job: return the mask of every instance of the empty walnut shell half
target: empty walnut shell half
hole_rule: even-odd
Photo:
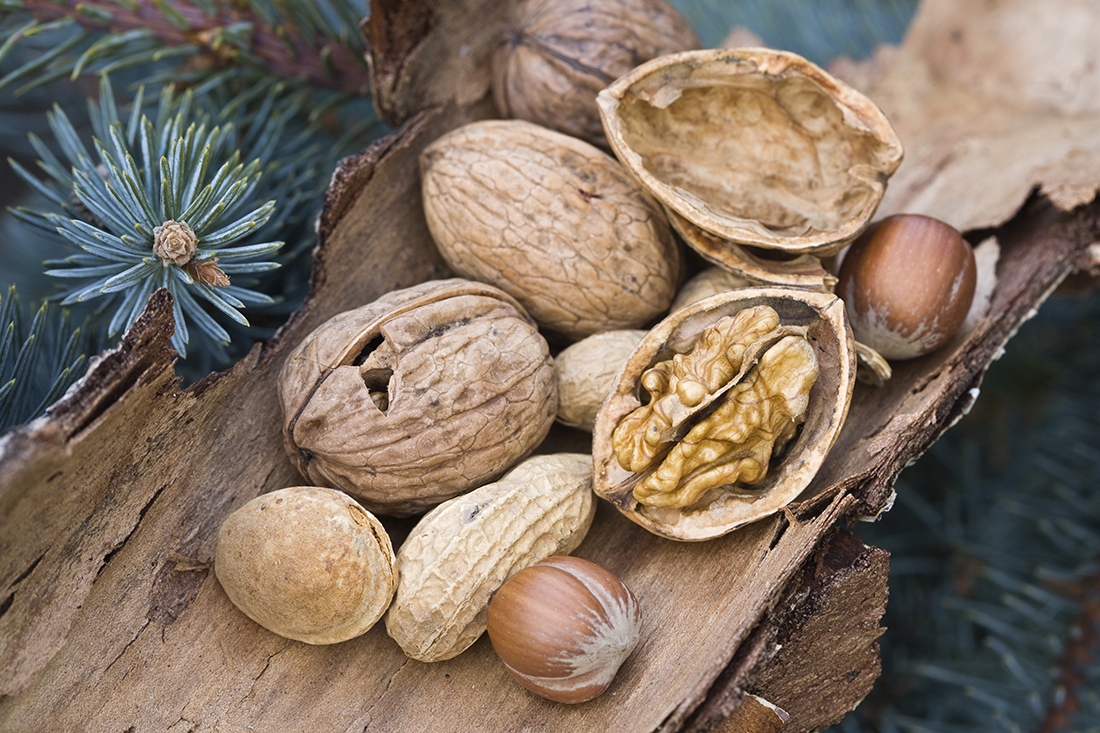
[[[594,490],[636,523],[663,537],[687,541],[711,539],[783,509],[808,486],[834,443],[848,412],[855,376],[855,352],[843,302],[830,294],[786,288],[748,288],[704,298],[674,312],[648,332],[617,375],[616,385],[597,415],[593,436]]]
[[[388,293],[370,304],[339,314],[317,328],[291,353],[279,376],[285,448],[301,473],[315,483],[345,490],[373,512],[398,516],[418,513],[494,479],[532,451],[548,433],[557,410],[557,389],[549,347],[526,312],[509,295],[492,286],[456,278],[429,282]]]
[[[796,54],[761,48],[685,51],[643,63],[599,93],[598,101],[607,137],[616,155],[654,197],[701,229],[738,244],[823,256],[836,252],[865,228],[880,202],[888,179],[902,161],[903,147],[885,115],[866,97]]]

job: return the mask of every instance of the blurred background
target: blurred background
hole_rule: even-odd
[[[1100,293],[1085,291],[1071,295],[1056,293],[1020,331],[989,370],[973,411],[898,478],[896,505],[877,522],[855,527],[862,540],[891,552],[890,597],[882,640],[883,671],[872,695],[834,730],[851,732],[1100,731],[1100,451]],[[257,276],[264,290],[281,294],[276,304],[247,311],[251,326],[231,347],[190,357],[178,367],[189,380],[230,364],[254,341],[266,337],[297,306],[305,292],[316,212],[334,162],[383,132],[362,95],[246,76],[221,80],[191,55],[170,56],[138,32],[125,39],[94,32],[80,36],[59,10],[35,21],[14,2],[0,1],[0,148],[5,158],[34,172],[41,153],[30,134],[57,151],[57,130],[47,118],[56,105],[80,134],[88,134],[98,88],[94,74],[73,75],[58,47],[93,71],[110,70],[116,89],[132,96],[135,85],[183,75],[206,94],[198,105],[216,112],[230,109],[244,129],[255,128],[276,108],[284,111],[281,129],[253,134],[272,173],[270,196],[297,202],[262,235],[285,239],[278,274]],[[0,429],[39,413],[44,400],[83,370],[80,354],[93,354],[111,344],[96,302],[41,309],[45,298],[57,292],[57,278],[46,277],[44,261],[68,257],[72,247],[20,221],[19,212],[59,205],[16,174],[9,164],[0,164],[0,328],[7,328],[0,344]],[[732,27],[747,27],[769,46],[794,51],[824,66],[840,55],[865,59],[879,43],[899,44],[917,8],[917,0],[671,0],[696,29],[705,46],[718,46]],[[367,13],[364,2],[312,0],[295,25],[303,34],[362,53],[351,17]],[[256,89],[249,98],[219,98],[214,90],[226,81]],[[258,2],[278,16],[286,8]]]

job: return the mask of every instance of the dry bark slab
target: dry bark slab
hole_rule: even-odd
[[[1100,206],[1094,202],[1066,212],[1038,198],[995,232],[1001,249],[987,311],[945,349],[899,366],[884,388],[858,387],[838,442],[805,496],[789,513],[779,513],[717,540],[688,544],[658,538],[600,501],[591,531],[576,553],[606,567],[627,582],[645,609],[642,642],[606,695],[580,706],[559,706],[516,688],[484,638],[454,659],[430,665],[407,659],[379,625],[355,640],[319,648],[267,632],[234,607],[211,572],[217,528],[228,514],[261,493],[302,482],[283,450],[275,385],[280,367],[299,340],[327,318],[395,289],[449,274],[432,244],[420,205],[417,158],[429,141],[465,122],[493,115],[488,64],[508,4],[477,0],[435,4],[377,0],[365,30],[371,40],[376,103],[398,130],[339,167],[321,220],[312,296],[276,337],[227,371],[182,390],[172,368],[170,303],[159,293],[120,344],[91,364],[86,378],[43,417],[3,437],[0,455],[0,730],[66,730],[519,730],[700,731],[713,729],[748,704],[790,711],[780,730],[814,730],[835,722],[865,695],[878,672],[875,646],[885,594],[886,558],[837,529],[837,523],[886,510],[897,474],[964,413],[977,395],[983,372],[1022,323],[1075,266],[1092,262],[1090,246],[1100,239]],[[584,447],[588,434],[556,428],[544,450]],[[409,526],[390,521],[396,543]],[[834,645],[836,655],[818,654],[821,643]]]

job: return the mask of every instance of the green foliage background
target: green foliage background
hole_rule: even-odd
[[[1053,299],[1012,339],[1003,358],[992,365],[973,411],[898,479],[896,506],[876,523],[856,528],[862,539],[892,552],[891,595],[883,641],[884,671],[873,694],[836,729],[847,733],[909,731],[1100,731],[1100,495],[1093,478],[1100,474],[1100,295]],[[759,34],[767,45],[792,50],[824,65],[840,54],[862,59],[879,43],[899,43],[916,8],[916,0],[673,0],[709,46],[717,45],[732,26],[744,26]],[[63,365],[82,370],[70,347],[92,354],[106,344],[83,312],[68,315],[68,324],[86,323],[72,346],[59,309],[53,306],[34,318],[54,284],[42,275],[44,260],[63,255],[57,243],[36,236],[5,213],[0,216],[0,305],[13,327],[7,352],[0,341],[0,386],[13,378],[25,336],[37,329],[44,358],[23,382],[17,410],[33,416]],[[83,76],[14,95],[12,85],[0,90],[0,151],[28,165],[33,158],[26,133],[49,134],[44,113],[56,102],[80,124],[85,98],[97,94],[93,77]],[[300,119],[327,154],[297,206],[310,212],[337,157],[357,149],[383,129],[365,124],[349,135],[347,119],[370,117],[366,99],[346,95],[331,98],[324,124],[308,128],[319,119]],[[282,282],[267,284],[284,296],[281,306],[254,320],[264,326],[244,339],[244,346],[278,325],[300,299],[308,279],[309,215],[286,238],[294,242]],[[5,207],[35,204],[35,195],[5,166],[0,166],[0,201]],[[327,22],[318,0],[287,1],[267,8],[310,10]],[[197,377],[218,364],[201,360],[180,367]],[[0,77],[25,60],[13,53],[0,66]],[[117,87],[134,91],[123,82],[141,75],[130,69],[115,77]],[[168,58],[159,72],[170,76],[180,69]],[[17,285],[22,303],[16,308],[9,285]],[[20,0],[1,0],[0,11],[17,7]]]

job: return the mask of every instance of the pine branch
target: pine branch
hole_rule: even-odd
[[[136,0],[117,2],[110,0],[15,0],[6,4],[7,9],[18,8],[42,24],[74,23],[86,31],[107,33],[111,43],[131,39],[151,39],[161,49],[199,49],[199,58],[192,63],[211,69],[222,69],[243,63],[251,64],[279,77],[305,79],[312,85],[358,95],[369,94],[369,73],[363,53],[364,45],[348,13],[351,5],[335,9],[325,4],[329,12],[301,18],[268,14],[263,18],[254,3],[212,4],[186,1]]]
[[[93,341],[93,331],[90,321],[73,328],[68,312],[44,302],[32,315],[19,300],[17,289],[13,284],[6,293],[0,293],[0,430],[25,422],[43,413],[80,375]]]
[[[234,146],[236,130],[232,124],[209,127],[209,114],[197,109],[190,91],[177,101],[170,92],[163,95],[153,120],[143,114],[140,93],[126,126],[121,122],[108,78],[103,77],[99,104],[89,111],[95,132],[91,153],[59,106],[49,120],[68,165],[63,165],[46,146],[32,139],[50,180],[42,183],[14,160],[10,164],[23,179],[53,203],[62,213],[19,208],[12,211],[25,224],[68,240],[78,252],[63,260],[47,262],[47,274],[68,281],[63,306],[103,298],[114,308],[106,333],[112,338],[136,320],[153,291],[166,287],[173,295],[176,330],[171,343],[185,357],[192,325],[210,350],[219,350],[232,341],[229,333],[207,310],[247,327],[249,323],[239,311],[247,304],[272,304],[273,297],[238,282],[236,278],[279,268],[277,261],[256,260],[280,249],[284,243],[259,236],[275,210],[276,200],[262,200],[258,186],[265,165],[260,156],[250,159]],[[278,137],[280,120],[276,115],[265,120],[271,137]]]
[[[1100,665],[1100,569],[1088,579],[1065,589],[1066,595],[1079,597],[1082,603],[1081,610],[1073,626],[1078,632],[1068,640],[1059,661],[1055,689],[1059,691],[1038,728],[1038,733],[1067,733],[1076,729],[1076,717],[1085,704],[1085,697],[1096,692],[1095,681],[1089,679]],[[1100,557],[1095,564],[1100,568]]]

